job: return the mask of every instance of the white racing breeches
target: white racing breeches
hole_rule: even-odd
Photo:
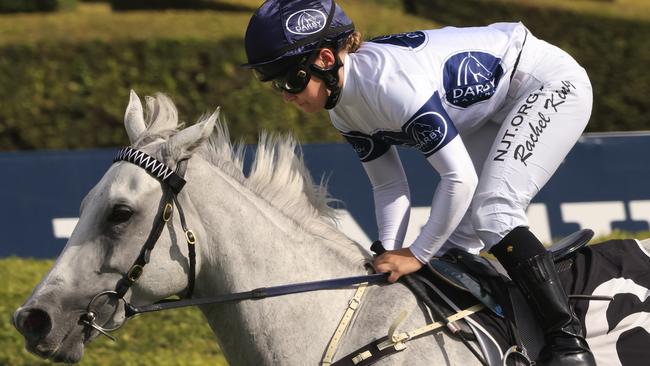
[[[457,228],[437,254],[441,254],[452,247],[457,247],[476,254],[484,248],[489,249],[498,242],[515,227],[528,225],[526,210],[532,199],[549,180],[582,134],[590,117],[592,106],[592,88],[585,70],[570,56],[560,49],[528,34],[516,72],[513,76],[507,98],[502,108],[486,123],[479,129],[466,136],[462,136],[479,176],[479,183],[468,210]]]

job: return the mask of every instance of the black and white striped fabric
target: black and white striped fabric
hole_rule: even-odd
[[[173,170],[162,162],[147,154],[131,147],[123,147],[118,152],[113,161],[113,162],[126,161],[137,165],[145,170],[155,178],[166,184],[176,193],[180,192],[186,182]]]

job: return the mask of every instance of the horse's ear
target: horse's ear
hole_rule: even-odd
[[[183,156],[190,154],[193,150],[206,140],[212,133],[219,116],[220,108],[217,108],[213,114],[209,118],[202,122],[191,126],[179,132],[171,137],[168,142],[174,149],[181,149],[183,152]]]
[[[140,100],[136,93],[131,89],[129,103],[126,109],[124,120],[125,124],[126,131],[130,141],[132,145],[141,134],[141,133],[145,131],[146,127],[144,119],[144,115],[142,105]]]

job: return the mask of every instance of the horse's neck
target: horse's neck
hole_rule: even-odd
[[[289,281],[302,281],[329,275],[349,275],[358,274],[363,271],[363,250],[333,227],[317,218],[305,218],[308,222],[301,222],[284,214],[266,200],[242,185],[236,179],[214,168],[210,175],[205,175],[203,183],[190,187],[198,192],[190,196],[199,197],[194,203],[203,222],[209,241],[203,248],[206,261],[203,270],[213,269],[222,275],[237,276],[237,282],[225,284],[234,287],[227,290],[241,290],[253,286],[269,285],[270,282],[279,284]]]
[[[197,296],[207,297],[226,292],[248,291],[254,288],[354,275],[364,274],[362,249],[324,224],[314,225],[316,233],[306,231],[303,227],[223,172],[214,171],[203,176],[204,182],[189,189],[198,191],[191,196],[200,197],[194,204],[203,222],[208,241],[202,248],[200,276],[197,280]],[[257,301],[245,301],[235,305],[204,307],[204,311],[230,362],[288,364],[298,362],[298,358],[317,359],[322,353],[353,292],[349,289],[310,293]]]

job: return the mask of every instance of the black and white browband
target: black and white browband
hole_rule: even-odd
[[[123,147],[118,152],[113,161],[113,162],[126,161],[139,166],[145,170],[158,180],[168,185],[175,193],[179,193],[185,184],[187,182],[173,170],[164,163],[145,153],[131,147]]]

